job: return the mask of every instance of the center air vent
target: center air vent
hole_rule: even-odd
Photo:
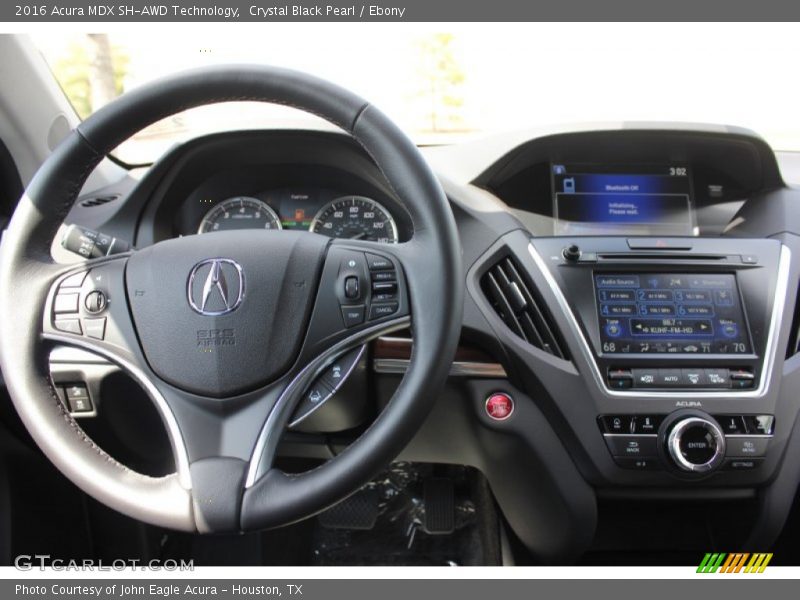
[[[502,259],[481,278],[481,287],[497,313],[506,325],[519,337],[536,347],[560,358],[566,358],[566,354],[550,318],[542,308],[543,304],[522,276],[518,267],[510,257]]]

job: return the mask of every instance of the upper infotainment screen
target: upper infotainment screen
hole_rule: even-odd
[[[691,180],[687,166],[678,165],[646,166],[624,166],[552,164],[552,184],[556,235],[692,235],[694,226],[691,205]]]
[[[616,353],[747,354],[751,352],[749,335],[734,274],[672,274],[656,273],[610,274],[602,273],[594,276],[602,349],[603,353]]]

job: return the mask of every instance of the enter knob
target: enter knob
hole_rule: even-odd
[[[719,426],[711,420],[700,417],[689,417],[678,422],[672,429],[667,438],[667,449],[671,458],[679,468],[685,471],[697,473],[705,473],[715,469],[724,461],[725,451],[725,437]]]

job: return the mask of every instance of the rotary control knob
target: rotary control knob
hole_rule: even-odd
[[[667,436],[667,450],[671,458],[679,468],[685,471],[695,473],[706,473],[715,469],[723,462],[725,454],[725,438],[724,434],[718,425],[710,419],[692,416],[681,420],[676,423]]]

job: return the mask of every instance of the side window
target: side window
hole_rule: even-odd
[[[16,166],[10,153],[4,143],[0,139],[0,232],[4,229],[15,207],[18,200],[23,192],[23,187]]]

